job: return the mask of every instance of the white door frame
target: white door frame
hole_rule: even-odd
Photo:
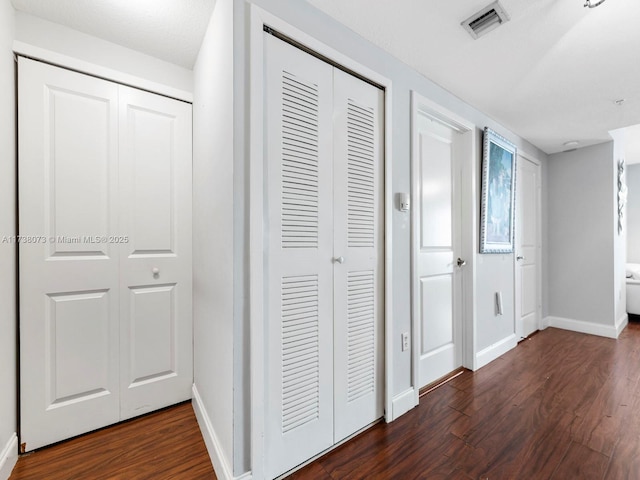
[[[249,174],[249,273],[250,357],[251,463],[252,479],[264,479],[264,454],[266,389],[265,380],[265,312],[264,225],[263,197],[264,193],[264,107],[264,59],[263,30],[266,25],[337,64],[341,65],[385,88],[384,136],[384,239],[385,243],[384,318],[384,394],[385,420],[392,421],[392,345],[390,335],[393,301],[391,276],[392,268],[392,214],[393,206],[391,184],[391,136],[386,133],[391,132],[392,106],[392,81],[366,67],[259,7],[250,4],[250,32],[249,75],[250,79]]]
[[[476,208],[477,202],[477,165],[476,161],[477,141],[477,130],[474,124],[412,90],[411,97],[411,200],[413,207],[411,211],[411,270],[412,354],[412,379],[415,395],[415,403],[418,404],[420,384],[419,377],[421,327],[419,317],[419,286],[417,280],[417,267],[419,243],[419,219],[417,206],[419,202],[419,146],[418,115],[424,115],[461,133],[460,145],[463,150],[461,157],[463,173],[459,187],[461,191],[461,203],[460,207],[461,221],[461,250],[460,254],[466,262],[466,266],[459,271],[462,276],[462,307],[461,311],[462,337],[462,366],[473,370],[476,366],[475,343],[476,318],[474,304],[476,288],[475,281],[477,230]]]
[[[541,218],[542,214],[542,171],[541,162],[533,156],[525,152],[518,150],[518,157],[517,166],[519,163],[519,158],[523,158],[529,161],[535,165],[538,171],[538,175],[536,187],[537,193],[537,198],[536,202],[537,214],[536,222],[537,236],[536,242],[538,250],[537,254],[536,277],[537,296],[536,303],[538,330],[543,330],[542,307],[542,224]],[[517,251],[518,239],[516,238],[513,257],[514,293],[514,306],[515,310],[514,320],[515,322],[514,329],[518,342],[520,339],[520,329],[519,325],[521,313],[521,279],[518,273],[518,262],[517,257],[519,252]],[[518,191],[518,178],[516,175],[516,195]],[[518,203],[516,200],[516,214],[518,213]],[[521,220],[516,216],[516,223]]]

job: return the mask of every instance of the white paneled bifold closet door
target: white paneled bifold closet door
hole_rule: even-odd
[[[273,478],[296,466],[378,419],[383,415],[383,305],[382,126],[383,92],[376,88],[270,35],[265,33],[265,63],[266,219],[266,345],[267,377],[265,459],[267,477]]]
[[[19,58],[18,87],[20,334],[21,449],[28,451],[190,398],[192,379],[191,268],[191,105],[31,60]]]
[[[126,419],[191,398],[193,380],[192,289],[192,129],[190,104],[120,85],[119,90],[119,191],[119,217],[120,231],[127,232],[128,240],[120,245],[120,385],[121,389],[120,420]]]

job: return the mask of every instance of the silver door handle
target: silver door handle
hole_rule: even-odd
[[[336,263],[343,264],[345,262],[345,258],[342,256],[332,259]]]
[[[462,266],[466,265],[466,261],[460,258],[458,258],[457,261],[457,265],[458,267],[462,267]]]
[[[518,256],[517,255],[516,260],[520,261],[518,260],[522,260],[525,258],[522,256]]]

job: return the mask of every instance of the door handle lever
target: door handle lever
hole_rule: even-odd
[[[516,260],[520,261],[518,260],[522,260],[525,258],[522,256],[518,256],[517,255]]]
[[[343,264],[345,262],[345,258],[342,256],[340,256],[335,258],[332,260],[336,263]]]
[[[466,265],[466,261],[460,258],[458,258],[457,261],[457,265],[458,267],[462,267],[462,266]]]

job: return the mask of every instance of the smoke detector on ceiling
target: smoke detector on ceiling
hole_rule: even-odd
[[[474,39],[476,39],[485,34],[493,30],[502,24],[510,20],[509,16],[497,0],[476,13],[461,23],[461,24],[469,33]]]

